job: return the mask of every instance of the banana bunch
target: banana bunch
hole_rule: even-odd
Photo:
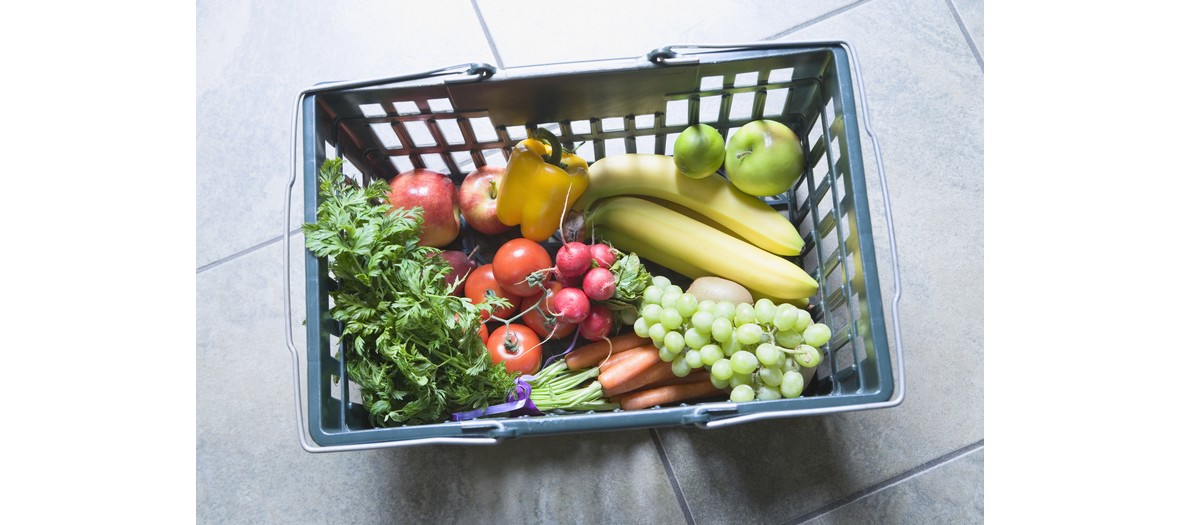
[[[755,296],[770,298],[776,302],[794,302],[815,295],[819,285],[812,276],[782,256],[799,254],[804,242],[789,220],[760,199],[741,193],[719,175],[693,180],[679,175],[671,157],[651,154],[624,154],[604,158],[591,165],[589,189],[573,207],[584,212],[585,228],[623,252],[631,252],[692,279],[710,275],[728,279],[743,285]]]

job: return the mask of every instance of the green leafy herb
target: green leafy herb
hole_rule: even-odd
[[[493,365],[478,333],[481,313],[506,304],[508,300],[499,298],[478,304],[451,294],[444,277],[452,270],[436,248],[418,245],[423,222],[421,209],[392,208],[383,201],[389,185],[378,180],[362,188],[344,176],[340,159],[331,159],[320,168],[317,222],[302,225],[308,251],[325,260],[336,286],[328,293],[334,302],[328,313],[343,326],[344,358],[349,378],[361,387],[362,399],[374,425],[438,422],[453,412],[470,410],[501,402],[513,386],[513,376],[500,365]]]

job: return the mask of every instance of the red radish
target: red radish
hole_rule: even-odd
[[[584,274],[580,274],[572,276],[567,276],[559,269],[555,269],[553,275],[557,282],[561,284],[563,287],[570,288],[581,288]]]
[[[614,294],[616,287],[615,277],[610,270],[604,267],[590,269],[583,278],[582,288],[586,295],[590,300],[603,301],[610,299]]]
[[[613,325],[613,316],[610,310],[600,304],[590,305],[589,314],[580,324],[580,335],[585,338],[591,341],[601,340],[607,337]]]
[[[556,292],[552,297],[549,303],[553,311],[561,322],[573,324],[580,323],[588,317],[592,311],[589,300],[582,290],[574,287],[566,287]]]
[[[600,243],[589,246],[591,259],[601,268],[610,268],[616,260],[616,256],[612,247],[606,244]]]
[[[569,242],[560,247],[555,255],[556,269],[563,275],[573,277],[580,276],[590,268],[591,260],[590,248],[586,244],[579,242]]]

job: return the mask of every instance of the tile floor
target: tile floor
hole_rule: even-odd
[[[517,3],[483,1],[288,3],[200,0],[197,4],[197,297],[196,516],[199,523],[966,523],[983,522],[983,5],[981,0],[826,0],[818,2],[725,2],[682,1],[569,3],[559,28],[544,27],[554,19],[549,8],[521,12]],[[847,40],[858,50],[872,118],[888,177],[904,290],[899,311],[906,351],[907,397],[901,407],[885,410],[762,422],[721,429],[672,428],[509,440],[495,447],[426,447],[312,455],[301,450],[295,432],[290,363],[284,340],[283,210],[289,163],[291,103],[298,90],[318,82],[395,74],[475,61],[506,67],[641,55],[664,44],[757,41]],[[302,319],[300,238],[293,238],[295,329]],[[874,225],[884,224],[876,167],[869,166]],[[880,260],[890,258],[882,228],[877,228]],[[884,292],[891,296],[894,285],[885,273]]]

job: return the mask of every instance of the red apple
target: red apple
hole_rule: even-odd
[[[464,252],[456,250],[448,250],[438,253],[442,258],[448,262],[453,271],[446,276],[446,281],[449,286],[459,280],[459,285],[453,290],[452,295],[463,297],[466,276],[479,265],[466,254]]]
[[[495,166],[484,166],[469,174],[460,185],[459,192],[459,204],[462,215],[473,229],[481,233],[492,235],[507,231],[510,227],[502,223],[497,216],[498,193],[504,168]]]
[[[420,245],[440,248],[449,244],[457,238],[460,230],[460,213],[457,188],[450,178],[440,173],[424,169],[414,169],[397,175],[391,180],[387,200],[393,208],[412,208],[420,205],[423,209],[423,227],[420,239]]]

